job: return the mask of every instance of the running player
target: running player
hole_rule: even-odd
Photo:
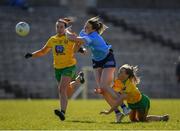
[[[55,75],[58,82],[58,91],[59,95],[60,107],[59,109],[54,110],[54,112],[62,121],[65,120],[65,115],[67,107],[68,102],[67,89],[75,75],[76,69],[76,60],[74,56],[75,51],[77,50],[77,45],[79,45],[74,43],[76,42],[73,42],[67,39],[66,34],[65,36],[66,29],[69,23],[72,22],[71,19],[65,18],[61,18],[57,20],[56,25],[56,35],[53,36],[49,38],[49,39],[42,49],[39,50],[32,53],[27,53],[25,56],[25,58],[29,58],[33,57],[34,58],[43,56],[52,50],[53,54],[54,63],[53,63],[55,71]],[[83,81],[83,77],[82,73],[80,74],[79,74],[77,79],[75,80],[81,79],[81,81]]]

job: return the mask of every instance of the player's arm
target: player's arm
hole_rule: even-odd
[[[51,49],[51,48],[46,45],[44,47],[39,50],[36,51],[32,53],[27,53],[25,56],[25,58],[28,58],[33,57],[34,58],[43,56],[47,54]]]
[[[65,33],[68,39],[76,43],[75,46],[74,50],[75,48],[75,52],[78,52],[79,48],[80,50],[81,45],[85,43],[85,39],[84,41],[83,38],[78,36],[75,32],[72,32],[71,27],[67,27],[69,28],[65,29]]]
[[[87,42],[81,37],[80,37],[74,35],[70,35],[72,36],[68,36],[68,40],[69,38],[72,42],[73,41],[77,43],[84,44]]]
[[[77,42],[74,46],[74,52],[77,53],[86,54],[87,53],[87,49],[80,44],[78,43]]]
[[[107,115],[113,112],[118,106],[122,104],[124,99],[127,99],[127,94],[123,94],[125,93],[121,94],[119,98],[117,99],[115,103],[111,108],[111,109],[107,111],[107,110],[100,112],[100,114],[106,114]]]
[[[77,53],[81,47],[81,44],[77,43],[75,43],[73,49],[74,47],[74,53]]]
[[[40,57],[45,55],[52,49],[47,46],[44,46],[43,48],[39,50],[32,53],[32,57]]]
[[[67,36],[69,40],[74,41],[76,43],[81,44],[85,44],[86,42],[83,38],[76,35],[77,34],[71,33],[71,32],[67,30],[66,32],[66,36]]]

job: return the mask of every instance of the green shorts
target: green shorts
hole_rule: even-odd
[[[72,66],[60,69],[55,69],[55,76],[58,82],[60,81],[62,76],[68,76],[72,78],[73,79],[77,78],[76,77],[76,66],[74,66],[76,65]]]
[[[150,107],[150,101],[149,97],[143,94],[142,93],[142,97],[140,101],[136,103],[132,104],[130,104],[128,103],[129,108],[133,110],[140,110],[138,111],[148,112],[148,111]]]

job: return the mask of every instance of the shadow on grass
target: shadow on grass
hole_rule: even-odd
[[[85,120],[87,121],[76,120],[72,120],[70,121],[66,121],[69,122],[82,123],[97,123],[94,121],[89,121]]]
[[[118,122],[120,123],[114,122],[110,122],[110,124],[132,124],[132,122]]]

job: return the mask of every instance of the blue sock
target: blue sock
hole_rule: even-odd
[[[126,108],[126,106],[123,102],[121,105],[122,110],[124,108]]]
[[[116,109],[114,110],[115,114],[116,114],[120,113],[120,110],[118,109]]]

